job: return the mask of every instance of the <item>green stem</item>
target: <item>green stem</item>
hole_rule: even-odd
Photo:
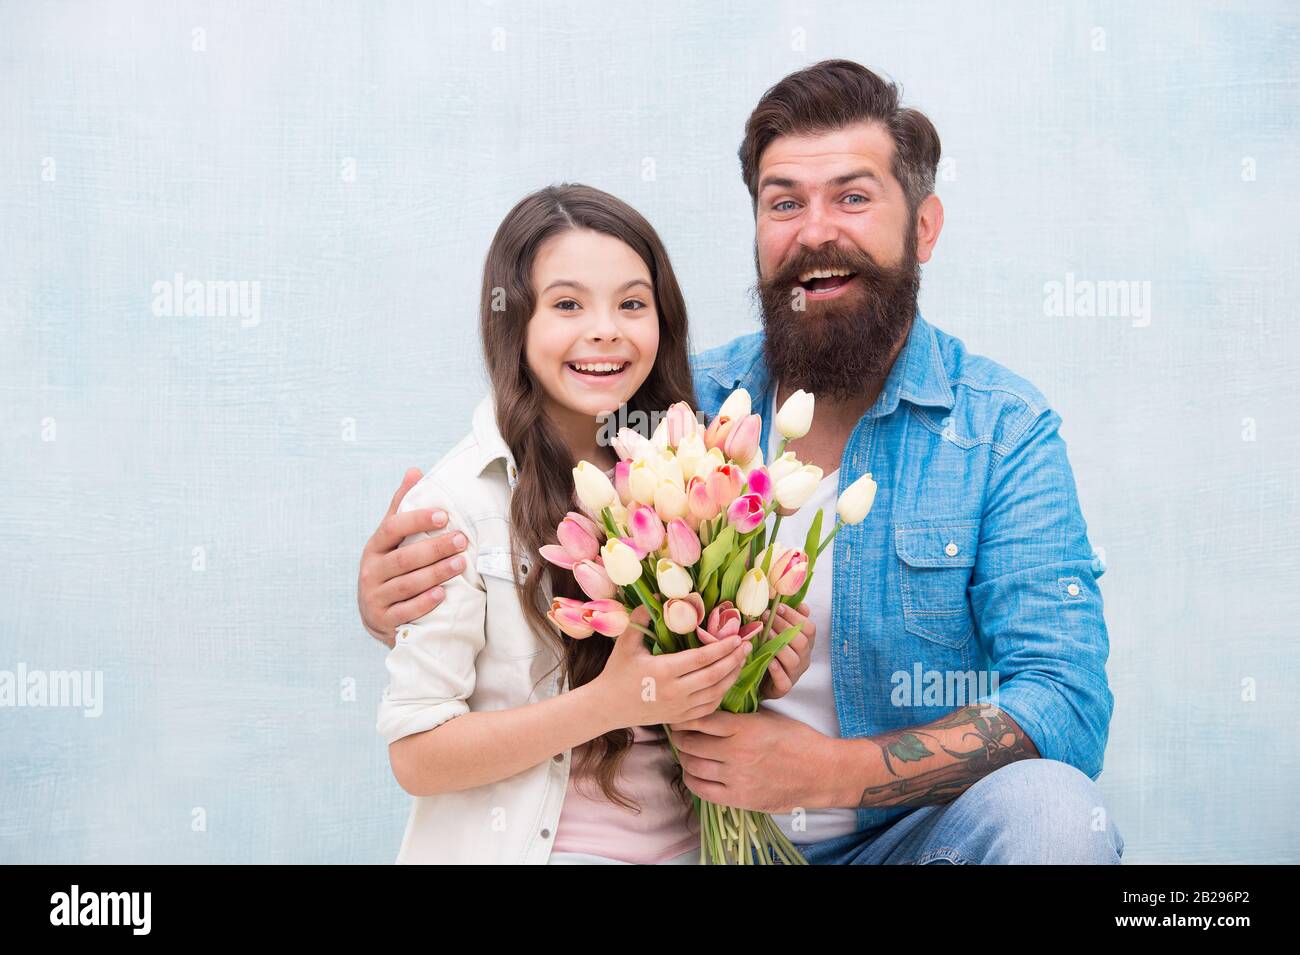
[[[838,517],[836,523],[829,535],[819,544],[816,553],[818,557],[842,527],[846,525],[841,521]]]

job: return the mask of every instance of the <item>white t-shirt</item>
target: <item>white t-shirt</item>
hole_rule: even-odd
[[[838,717],[835,705],[830,656],[833,566],[833,543],[819,557],[805,600],[810,609],[810,618],[817,628],[810,665],[784,698],[763,702],[762,707],[804,723],[826,736],[840,738]],[[803,549],[808,530],[819,508],[824,511],[821,535],[823,540],[834,526],[839,468],[824,476],[814,495],[792,516],[783,518],[776,539],[783,546]],[[849,808],[807,810],[804,819],[806,831],[792,831],[794,819],[788,814],[773,814],[778,826],[795,845],[817,842],[856,831],[856,810]],[[768,416],[772,424],[765,460],[770,464],[775,458],[781,434],[775,427],[777,384],[773,381]]]

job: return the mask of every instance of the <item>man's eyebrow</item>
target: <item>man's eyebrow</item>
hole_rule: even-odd
[[[829,184],[836,186],[844,185],[854,180],[861,178],[869,179],[882,186],[883,184],[879,176],[872,170],[868,168],[864,168],[836,177],[830,180]]]
[[[879,176],[872,170],[868,168],[863,168],[830,179],[827,184],[833,186],[842,186],[854,180],[862,178],[870,179],[879,185],[884,185]],[[796,189],[800,184],[794,180],[785,177],[767,176],[759,184],[759,192],[771,186],[789,189]]]
[[[552,282],[541,291],[543,295],[552,289],[558,287],[570,287],[583,292],[591,292],[584,284],[573,280],[564,279],[560,279]],[[617,291],[621,292],[636,285],[640,285],[652,290],[650,283],[644,279],[640,278],[636,278],[629,281],[619,288]]]

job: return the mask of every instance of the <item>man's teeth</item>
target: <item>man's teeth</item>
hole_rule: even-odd
[[[605,362],[601,363],[569,363],[571,368],[578,371],[605,373],[621,370],[627,362],[617,362],[617,363]]]
[[[800,274],[799,279],[800,283],[805,283],[814,279],[853,275],[852,271],[847,269],[815,269]]]

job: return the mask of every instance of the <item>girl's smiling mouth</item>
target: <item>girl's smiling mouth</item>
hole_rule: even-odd
[[[622,378],[631,367],[632,361],[624,359],[603,359],[566,362],[565,367],[571,375],[588,383],[597,383],[602,384]]]

